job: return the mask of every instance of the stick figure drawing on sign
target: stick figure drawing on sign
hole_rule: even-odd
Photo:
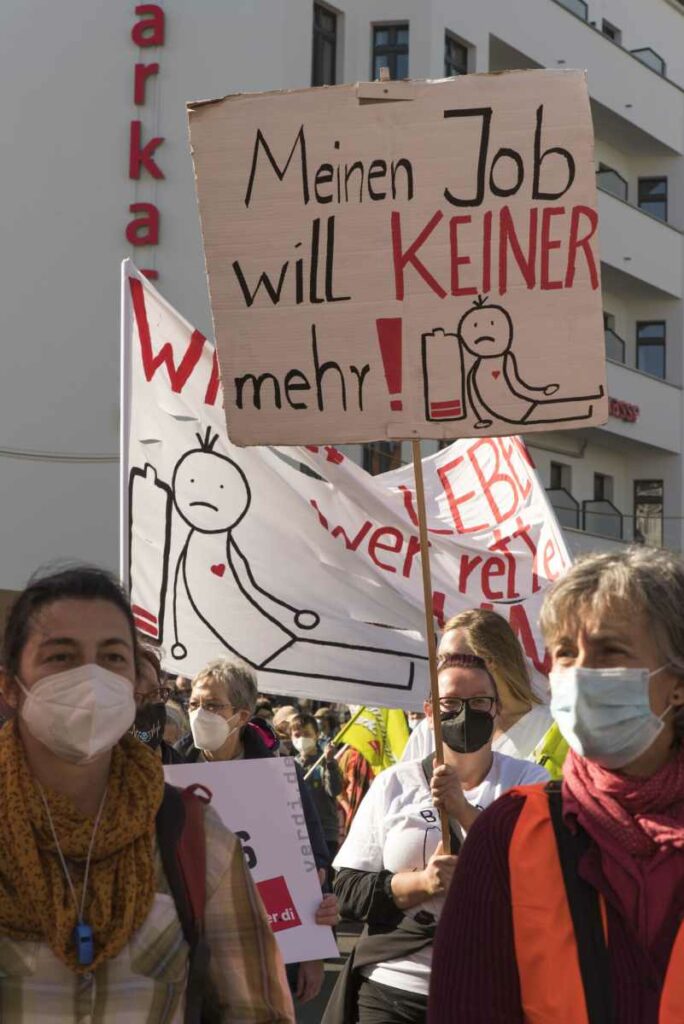
[[[486,429],[498,421],[519,425],[544,423],[549,424],[590,419],[593,412],[593,403],[603,397],[604,390],[601,385],[593,393],[568,397],[552,398],[559,390],[558,382],[537,386],[528,383],[521,377],[516,356],[513,351],[514,327],[510,314],[502,305],[488,304],[487,297],[479,296],[472,307],[461,317],[456,334],[464,352],[475,358],[466,376],[467,401],[475,420],[475,429]],[[443,372],[435,382],[425,379],[427,419],[461,419],[463,414],[459,402],[429,404],[428,400],[435,388],[445,388]],[[462,360],[454,359],[454,375],[462,372]],[[436,330],[433,334],[447,339],[455,337]],[[427,375],[427,365],[424,359],[424,375]]]
[[[481,296],[461,318],[457,332],[463,346],[476,360],[469,370],[467,380],[468,400],[477,418],[475,428],[487,428],[496,420],[523,425],[527,423],[553,423],[571,420],[590,419],[593,411],[593,401],[602,397],[604,392],[601,386],[592,394],[552,399],[548,397],[558,392],[560,386],[556,383],[539,386],[530,385],[522,379],[512,347],[514,336],[513,322],[507,310],[503,306],[487,304],[487,298]]]
[[[378,625],[379,646],[371,647],[337,642],[310,635],[321,626],[321,617],[316,611],[288,603],[267,590],[256,578],[236,539],[236,531],[249,510],[252,498],[247,476],[234,460],[213,450],[218,438],[209,429],[197,448],[185,452],[175,466],[172,485],[175,508],[191,529],[176,564],[173,589],[173,619],[174,641],[170,654],[179,661],[188,655],[181,637],[177,611],[179,588],[184,585],[193,610],[225,647],[256,669],[270,672],[411,689],[417,656],[410,652],[408,642],[405,651],[389,649],[393,632]]]

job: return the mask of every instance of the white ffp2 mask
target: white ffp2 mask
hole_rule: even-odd
[[[317,742],[315,738],[304,736],[296,736],[298,737],[293,737],[291,741],[294,748],[301,754],[305,756],[313,752],[316,748]]]
[[[551,686],[551,712],[564,738],[576,753],[610,770],[619,769],[642,755],[653,743],[664,727],[663,718],[655,715],[651,709],[649,698],[649,679],[665,669],[665,665],[650,674],[648,669],[614,668],[571,668],[551,672],[549,678]]]
[[[239,716],[239,711],[228,719],[201,707],[190,712],[189,716],[191,730],[195,747],[201,750],[205,750],[211,753],[219,749],[234,732],[239,728],[239,724],[231,728],[230,723]]]
[[[136,711],[132,682],[96,664],[87,664],[39,679],[28,691],[18,678],[17,681],[26,697],[19,713],[32,736],[47,747],[59,758],[74,763],[85,763],[113,748],[134,723]]]

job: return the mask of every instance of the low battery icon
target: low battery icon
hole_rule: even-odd
[[[464,419],[466,415],[464,367],[462,350],[458,336],[437,328],[422,335],[422,362],[426,420],[431,421],[450,421]]]

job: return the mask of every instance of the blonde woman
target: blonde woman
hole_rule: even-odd
[[[559,774],[567,747],[557,733],[548,705],[535,692],[531,684],[525,658],[514,632],[503,617],[489,610],[471,609],[454,616],[446,623],[438,649],[438,659],[450,654],[472,654],[483,659],[496,682],[500,703],[492,745],[494,751],[510,756],[543,764],[554,778]],[[403,760],[421,759],[433,750],[433,732],[421,722],[412,733],[403,756]]]

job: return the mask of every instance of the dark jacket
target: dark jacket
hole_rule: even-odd
[[[162,763],[164,765],[182,764],[186,763],[186,759],[175,748],[175,747],[163,740],[162,741],[160,747]]]
[[[303,781],[303,775],[300,767],[295,760],[295,765],[303,811],[312,851],[317,868],[327,869],[331,864],[327,845],[319,816],[310,793]],[[248,725],[243,729],[242,740],[245,760],[275,756],[266,746],[258,730]],[[201,751],[194,746],[192,734],[188,733],[175,745],[175,750],[187,764],[199,761]]]
[[[384,871],[373,873],[344,868],[337,872],[334,887],[339,902],[340,914],[343,919],[364,922],[365,928],[339,975],[320,1024],[344,1024],[357,1019],[357,999],[359,986],[362,979],[361,969],[388,960],[407,957],[431,944],[436,928],[434,920],[422,923],[414,918],[404,915],[394,902],[391,891],[392,872]]]
[[[306,779],[306,786],[310,789],[323,829],[324,834],[327,841],[337,844],[339,836],[339,826],[337,806],[337,797],[342,793],[343,783],[341,772],[337,761],[326,759],[315,768],[311,776]],[[305,757],[301,755],[296,757],[296,763],[300,765],[305,776],[322,754],[322,750],[318,744],[315,751]]]

